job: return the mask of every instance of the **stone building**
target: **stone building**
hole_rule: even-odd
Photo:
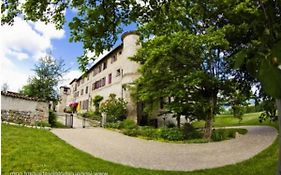
[[[134,55],[140,46],[138,43],[139,35],[134,32],[127,32],[122,35],[122,43],[109,52],[106,56],[96,61],[92,67],[83,75],[76,79],[73,79],[70,84],[70,88],[66,87],[61,87],[60,90],[61,99],[62,99],[57,108],[58,112],[62,112],[65,107],[74,102],[79,103],[81,111],[86,111],[94,106],[90,104],[91,99],[92,99],[97,95],[103,96],[104,100],[108,99],[110,93],[114,93],[118,98],[122,98],[128,102],[127,108],[128,110],[128,117],[136,121],[137,119],[137,106],[132,98],[128,89],[126,85],[131,85],[140,75],[138,72],[139,64],[135,62],[128,59],[130,57]]]

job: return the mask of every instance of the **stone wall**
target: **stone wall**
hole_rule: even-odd
[[[37,122],[48,122],[48,103],[40,101],[32,100],[24,97],[20,95],[16,96],[14,92],[12,95],[15,95],[13,96],[12,96],[8,93],[1,93],[1,120],[16,123],[21,123],[31,125],[35,124]]]

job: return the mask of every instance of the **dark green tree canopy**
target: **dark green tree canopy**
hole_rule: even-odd
[[[122,25],[126,25],[132,23],[138,24],[142,38],[146,38],[150,36],[159,36],[181,31],[189,31],[195,34],[203,33],[207,30],[223,30],[225,39],[230,43],[228,51],[224,55],[230,57],[232,56],[236,58],[235,64],[237,68],[244,65],[249,72],[266,86],[266,90],[268,94],[281,97],[280,91],[276,88],[281,86],[280,81],[277,81],[280,76],[280,68],[278,69],[281,63],[280,52],[281,15],[281,4],[280,0],[263,0],[255,1],[241,0],[237,1],[231,0],[227,0],[223,1],[217,0],[207,2],[199,0],[174,0],[150,1],[124,0],[120,1],[110,0],[75,0],[71,1],[59,0],[54,1],[48,0],[27,0],[21,5],[19,0],[4,0],[1,6],[2,18],[1,25],[6,23],[11,24],[15,16],[22,15],[25,19],[34,21],[39,20],[47,22],[54,22],[60,29],[65,22],[64,11],[68,8],[74,8],[78,10],[77,15],[70,21],[69,25],[71,29],[71,41],[80,41],[84,43],[85,54],[77,59],[80,64],[80,68],[85,71],[89,59],[86,55],[87,50],[93,51],[97,55],[111,48],[117,40],[117,36],[122,32]]]

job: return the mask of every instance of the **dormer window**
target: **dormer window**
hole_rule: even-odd
[[[115,62],[117,60],[117,56],[115,55],[114,54],[111,58],[111,63]]]
[[[107,67],[107,61],[103,62],[103,69],[104,71]]]

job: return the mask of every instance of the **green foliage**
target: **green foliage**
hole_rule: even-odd
[[[261,102],[261,105],[264,110],[259,117],[259,121],[262,122],[264,122],[266,120],[272,121],[276,121],[278,120],[277,111],[276,103],[274,98],[268,97],[269,98],[263,99],[265,100]]]
[[[101,112],[105,113],[107,121],[108,122],[112,122],[121,121],[125,119],[126,117],[127,110],[126,109],[127,102],[120,98],[116,98],[116,95],[114,94],[110,94],[109,99],[102,103],[100,107],[100,112]]]
[[[160,133],[160,137],[166,140],[173,141],[180,141],[184,140],[184,135],[182,131],[177,128],[165,128],[163,129],[162,129]]]
[[[94,115],[96,118],[101,118],[101,115],[99,107],[100,109],[100,103],[103,99],[103,97],[99,95],[98,95],[94,97],[92,101],[93,101],[93,104],[95,108]]]
[[[233,107],[232,105],[233,115],[234,117],[240,120],[239,121],[240,123],[243,119],[243,116],[245,112],[245,107],[240,105],[234,105]]]
[[[242,134],[246,134],[247,132],[247,130],[245,129],[215,129],[213,132],[211,137],[213,141],[220,141],[228,139],[235,138],[236,133]]]
[[[121,123],[123,122],[109,122],[105,124],[105,127],[108,128],[117,129],[121,129]]]
[[[48,122],[42,121],[39,121],[35,122],[36,127],[37,126],[44,127],[50,127],[51,126]]]
[[[59,97],[56,89],[59,81],[61,80],[63,75],[67,70],[64,69],[64,64],[62,60],[60,61],[54,60],[51,55],[47,55],[47,56],[40,58],[39,63],[35,64],[35,68],[33,69],[35,73],[35,76],[29,78],[28,83],[27,85],[23,86],[23,87],[20,91],[20,93],[33,97],[36,97],[43,100],[48,101],[46,102],[52,101],[55,103],[59,101]]]
[[[201,133],[194,128],[192,124],[186,123],[183,125],[182,132],[183,130],[184,139],[188,140],[191,139],[195,139],[199,138],[198,139],[203,137],[202,133]]]
[[[161,129],[156,129],[152,127],[148,126],[143,126],[141,127],[140,128],[140,136],[144,137],[148,139],[156,139],[156,140],[161,138],[160,132],[161,134]]]
[[[121,132],[126,135],[135,137],[139,135],[140,133],[138,129],[136,128],[132,129],[126,129]]]
[[[55,112],[50,110],[49,112],[49,116],[48,121],[52,128],[53,127],[56,125],[57,120],[57,116]]]
[[[130,119],[126,119],[120,123],[120,128],[125,129],[134,129],[138,127],[134,121]]]

